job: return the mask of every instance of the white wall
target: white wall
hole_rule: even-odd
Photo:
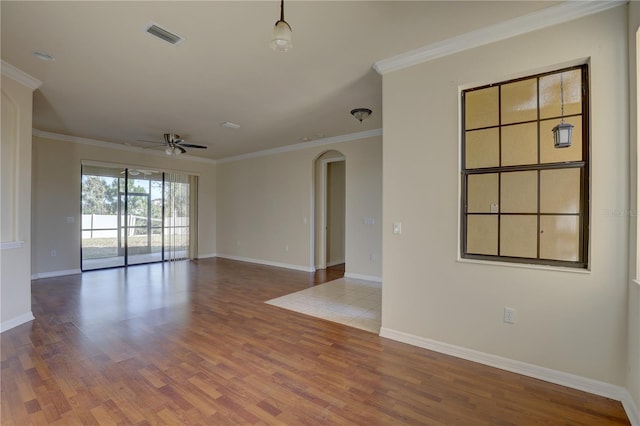
[[[33,252],[32,273],[34,277],[48,276],[63,273],[78,272],[80,268],[81,220],[81,164],[83,160],[97,161],[142,168],[182,171],[199,175],[198,216],[198,253],[200,257],[215,255],[215,164],[192,161],[178,157],[166,157],[126,151],[85,144],[33,136],[33,187],[32,194]],[[68,223],[67,217],[74,217],[74,223]],[[56,250],[57,256],[51,257],[51,250]]]
[[[638,233],[638,226],[640,206],[638,196],[640,189],[638,171],[640,160],[638,156],[638,149],[640,141],[638,134],[638,123],[640,119],[640,112],[638,108],[640,89],[640,72],[638,52],[639,47],[638,42],[640,35],[638,31],[640,24],[640,2],[630,2],[629,7],[629,66],[630,88],[630,145],[629,149],[630,169],[630,202],[631,212],[636,214],[630,214],[630,249],[628,324],[628,352],[627,387],[635,402],[636,406],[640,407],[640,282],[634,280],[640,280],[640,264],[638,264],[638,245],[640,245],[640,237]]]
[[[312,219],[315,159],[325,151],[333,149],[345,155],[346,161],[346,263],[347,273],[373,277],[381,277],[381,168],[381,137],[363,139],[326,145],[236,161],[224,162],[217,165],[217,236],[218,256],[242,259],[312,271],[314,264],[312,245],[313,224]],[[375,225],[363,225],[363,217],[372,217],[376,219]],[[375,261],[370,260],[370,252],[375,254]]]
[[[607,210],[628,210],[628,156],[629,148],[627,38],[627,5],[602,13],[442,58],[384,75],[383,80],[384,133],[383,150],[383,216],[383,331],[399,332],[419,338],[433,340],[618,385],[625,385],[625,368],[627,357],[627,325],[628,217],[606,215]],[[461,86],[501,81],[561,66],[590,57],[591,95],[591,272],[569,272],[458,261],[459,221],[459,91]],[[517,309],[517,324],[510,325],[501,321],[505,305]],[[402,221],[402,235],[391,235],[391,223]]]
[[[0,332],[32,319],[31,308],[31,280],[30,276],[31,254],[30,192],[31,188],[31,154],[32,150],[31,139],[33,89],[5,76],[3,70],[1,90],[2,94],[2,138],[0,142],[2,146],[2,176],[0,185],[2,189],[1,210],[2,233],[0,237],[2,244],[0,251]]]

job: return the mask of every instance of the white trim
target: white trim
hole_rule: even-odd
[[[334,150],[341,155],[338,157],[334,157],[318,160],[324,153],[315,159],[313,163],[313,168],[314,172],[313,181],[314,186],[313,197],[314,202],[312,208],[314,215],[316,210],[320,211],[319,218],[318,229],[319,239],[314,238],[316,237],[315,221],[312,237],[312,246],[313,260],[311,264],[315,265],[315,269],[325,269],[336,264],[345,263],[345,260],[328,265],[327,260],[327,206],[328,204],[327,199],[328,195],[327,191],[328,183],[328,164],[338,162],[345,162],[346,168],[346,158],[342,152]],[[316,206],[315,182],[316,182],[315,176],[316,164],[320,160],[320,175],[319,196],[320,204]],[[346,179],[345,181],[345,198],[346,196]],[[345,234],[346,232],[346,218],[345,220]],[[316,246],[319,247],[316,254]]]
[[[632,280],[633,282],[639,286],[640,286],[640,281],[638,280]]]
[[[382,128],[343,135],[295,144],[285,146],[251,153],[228,157],[217,160],[218,163],[224,163],[243,160],[282,153],[317,147],[344,142],[368,138],[382,135]]]
[[[2,333],[18,326],[35,319],[31,311],[25,313],[6,321],[0,323],[0,333]]]
[[[513,37],[598,13],[626,4],[629,0],[616,0],[608,1],[589,0],[585,1],[568,1],[496,24],[427,45],[374,63],[373,68],[382,75],[453,54]]]
[[[63,270],[47,272],[33,274],[31,277],[32,280],[36,280],[38,279],[55,277],[80,274],[83,272],[79,269],[72,269],[70,270]]]
[[[209,254],[199,254],[196,260],[211,258],[213,258],[217,257],[217,255],[216,253],[213,253]]]
[[[3,60],[1,62],[1,74],[18,82],[26,86],[32,90],[35,90],[43,84],[42,81],[39,80]]]
[[[186,155],[182,155],[172,158],[180,160],[202,162],[212,164],[231,162],[305,149],[344,142],[378,136],[382,136],[382,128],[377,129],[327,138],[301,143],[235,156],[228,157],[216,160]],[[31,135],[35,136],[50,139],[96,146],[104,148],[121,150],[125,151],[143,153],[162,157],[166,157],[165,152],[146,149],[138,147],[103,141],[43,131],[34,128]]]
[[[332,267],[337,265],[344,264],[345,262],[345,260],[343,259],[332,262],[328,263],[327,262],[327,267]]]
[[[316,270],[312,267],[290,264],[284,263],[244,257],[224,254],[217,254],[216,257],[233,260],[252,263],[264,265],[289,269],[307,272],[313,272]]]
[[[96,140],[92,139],[60,134],[38,130],[34,128],[32,131],[33,136],[56,140],[82,144],[101,147],[103,148],[114,149],[131,152],[143,153],[146,155],[152,155],[162,157],[168,157],[163,151],[153,150],[132,146],[110,142]],[[216,160],[209,159],[182,154],[184,155],[174,156],[173,155],[172,160],[180,160],[200,162],[211,164],[216,164]]]
[[[625,389],[621,400],[620,400],[632,426],[640,426],[640,411],[638,407],[632,397],[630,393]]]
[[[387,328],[381,327],[379,335],[382,337],[467,360],[549,382],[623,402],[622,403],[633,426],[640,426],[638,411],[628,391],[623,387],[572,374],[490,354],[438,341],[402,332]]]
[[[365,275],[353,273],[345,273],[344,276],[346,278],[356,279],[368,281],[378,282],[382,283],[382,277],[376,276]]]
[[[0,245],[0,250],[21,249],[24,245],[24,241],[10,241],[8,242],[1,242]]]
[[[554,266],[538,264],[534,264],[510,262],[505,262],[486,260],[473,259],[461,258],[458,252],[457,262],[461,263],[478,264],[503,267],[511,267],[525,269],[530,269],[550,271],[584,274],[588,275],[592,273],[590,269],[575,268]],[[458,251],[460,253],[460,247]]]

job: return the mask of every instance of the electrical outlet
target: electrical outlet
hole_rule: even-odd
[[[288,252],[289,251],[289,247],[288,244],[285,244],[284,249],[285,252]]]
[[[57,251],[55,250],[51,250],[50,255],[52,257],[56,257],[57,255]]]
[[[505,323],[509,323],[512,324],[516,322],[516,311],[514,308],[506,307],[504,309],[503,320]]]

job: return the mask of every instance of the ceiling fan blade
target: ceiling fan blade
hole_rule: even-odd
[[[180,153],[184,153],[183,154],[187,152],[186,149],[185,149],[181,146],[179,145],[174,146],[182,152]]]
[[[178,144],[183,147],[192,148],[207,149],[207,146],[193,144],[183,143]]]

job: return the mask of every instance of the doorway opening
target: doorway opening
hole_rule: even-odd
[[[196,231],[197,176],[115,166],[82,165],[82,216],[81,267],[83,271],[191,258],[196,257]]]
[[[314,160],[315,189],[314,194],[314,260],[314,266],[316,270],[336,270],[344,273],[346,266],[346,161],[343,154],[335,150],[325,152]]]

